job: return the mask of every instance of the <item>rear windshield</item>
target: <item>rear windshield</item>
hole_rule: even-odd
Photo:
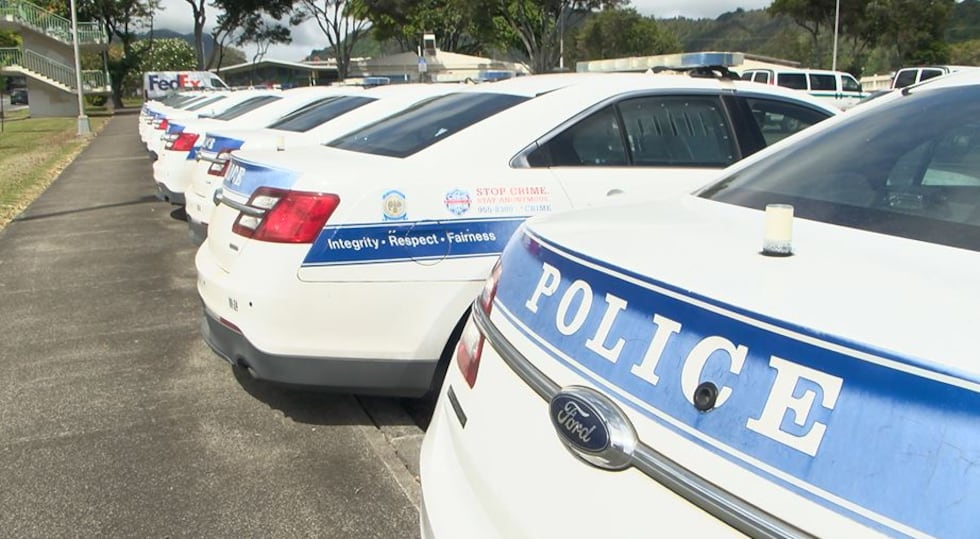
[[[365,153],[395,157],[405,157],[447,138],[459,131],[488,117],[529,99],[529,97],[487,92],[483,93],[475,92],[445,95],[419,104],[402,112],[328,143],[328,146]]]
[[[214,119],[227,121],[236,118],[260,107],[268,103],[281,99],[281,96],[266,95],[247,99],[246,100],[231,107],[220,114],[213,117]]]
[[[311,129],[375,100],[375,98],[360,96],[332,96],[317,101],[301,108],[285,116],[269,126],[269,128],[296,132],[305,132]]]
[[[913,92],[895,101],[864,112],[783,151],[742,170],[703,191],[699,196],[759,210],[772,203],[792,204],[798,217],[874,232],[980,251],[980,87],[973,86]]]
[[[226,95],[219,95],[206,99],[205,99],[187,107],[186,110],[191,111],[195,111],[200,109],[208,105],[216,102],[226,98]]]

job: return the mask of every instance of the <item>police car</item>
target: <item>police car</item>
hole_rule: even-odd
[[[980,75],[947,79],[880,98],[860,114],[845,114],[733,166],[719,181],[694,194],[647,203],[577,211],[531,219],[510,241],[472,310],[421,447],[422,537],[557,537],[642,536],[657,528],[692,537],[975,537],[980,526],[980,430],[980,364],[977,360],[980,248]]]
[[[165,103],[152,101],[145,104],[141,109],[141,116],[138,124],[141,141],[146,145],[148,150],[155,154],[159,149],[161,137],[167,129],[168,119],[181,119],[196,118],[200,116],[212,116],[250,96],[249,92],[211,92],[203,93],[199,92],[195,95],[184,98],[183,94],[179,94],[172,100]]]
[[[185,192],[187,220],[191,239],[199,245],[206,236],[207,226],[214,207],[214,193],[219,188],[230,165],[231,152],[238,150],[274,149],[279,151],[305,146],[315,146],[430,98],[455,91],[460,87],[452,84],[399,84],[374,88],[364,92],[341,96],[302,108],[278,120],[264,129],[233,129],[223,128],[207,132],[202,146],[197,153],[198,164],[194,166],[189,184]]]
[[[359,87],[303,87],[282,92],[269,91],[258,94],[212,117],[194,120],[176,120],[171,122],[164,137],[165,149],[153,166],[154,178],[162,198],[176,204],[185,204],[185,192],[197,161],[196,156],[205,141],[204,132],[219,127],[240,127],[265,126],[300,109],[330,101],[337,97],[363,92]],[[208,143],[215,143],[213,137]]]
[[[617,196],[645,197],[690,190],[705,183],[723,167],[795,130],[822,121],[836,110],[798,92],[738,81],[661,74],[567,74],[524,77],[462,89],[392,116],[315,149],[235,153],[222,186],[221,203],[212,213],[208,239],[197,253],[198,289],[205,307],[204,337],[219,354],[264,380],[363,392],[415,395],[428,391],[441,357],[446,364],[469,304],[507,239],[528,216],[603,202]]]

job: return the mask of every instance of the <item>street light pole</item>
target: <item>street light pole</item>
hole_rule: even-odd
[[[833,42],[832,65],[832,70],[836,71],[837,67],[837,61],[838,39],[839,27],[840,5],[840,0],[836,0],[835,16],[834,37]]]
[[[78,105],[78,129],[77,134],[80,136],[90,134],[91,130],[89,119],[85,114],[84,110],[82,80],[77,23],[77,12],[75,0],[70,0],[70,5],[72,25],[72,35],[75,60],[76,90]]]

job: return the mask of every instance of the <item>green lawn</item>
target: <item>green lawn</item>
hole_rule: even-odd
[[[47,188],[58,175],[88,143],[89,138],[77,136],[77,118],[25,118],[25,112],[6,115],[0,135],[0,229],[4,226]],[[111,117],[93,115],[90,119],[93,132],[99,132]]]

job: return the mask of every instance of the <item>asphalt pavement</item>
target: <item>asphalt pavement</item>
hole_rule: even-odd
[[[289,390],[256,382],[218,358],[199,337],[200,305],[195,288],[194,251],[179,210],[155,199],[151,165],[137,135],[135,114],[117,115],[35,203],[0,233],[0,505],[0,529],[5,537],[118,536],[165,537],[294,536],[401,538],[418,536],[418,494],[415,461],[421,434],[393,401]]]

